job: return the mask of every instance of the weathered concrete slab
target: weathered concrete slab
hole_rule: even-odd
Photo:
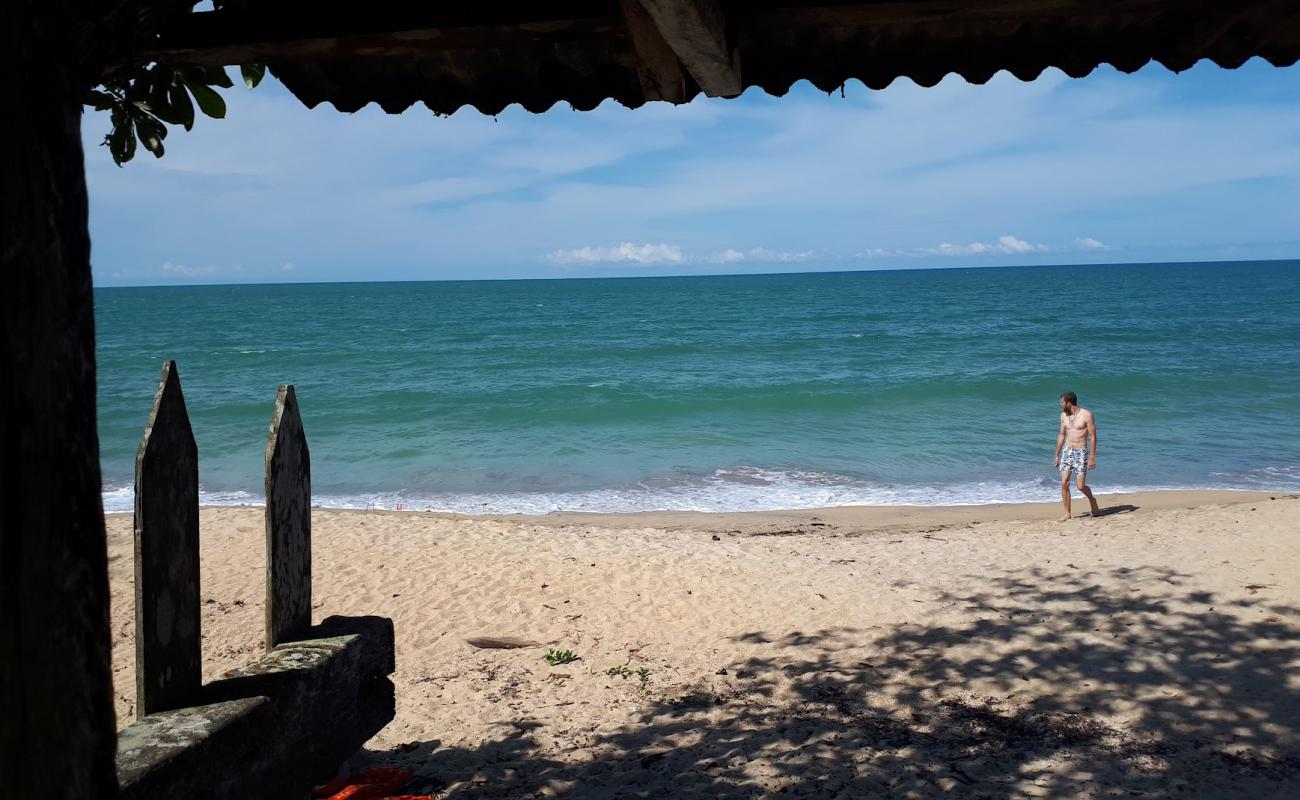
[[[156,713],[143,718],[118,733],[117,772],[123,800],[145,800],[179,798],[206,800],[239,796],[247,790],[241,768],[244,764],[255,763],[271,717],[269,700],[265,697],[250,697]],[[259,794],[242,794],[246,797],[266,796]]]
[[[149,800],[180,797],[213,800],[305,797],[307,789],[332,777],[339,765],[393,718],[395,702],[390,676],[394,663],[392,621],[377,617],[332,617],[305,633],[310,638],[282,644],[253,662],[202,688],[202,706],[150,716],[123,730],[119,752],[119,772],[124,800]]]
[[[269,652],[276,645],[305,631],[311,625],[311,610],[310,457],[293,386],[280,385],[265,453],[266,531],[267,564],[266,585],[266,646]]]
[[[166,361],[136,457],[134,538],[135,573],[137,717],[190,705],[201,683],[199,553],[198,455],[175,361]]]
[[[224,677],[203,688],[209,702],[260,694],[271,699],[275,739],[264,743],[259,758],[276,763],[281,775],[291,775],[304,787],[322,782],[333,776],[338,766],[393,718],[395,711],[395,691],[389,678],[394,664],[392,622],[378,617],[332,618],[323,625],[309,630],[307,639],[284,643],[249,665],[226,673]]]

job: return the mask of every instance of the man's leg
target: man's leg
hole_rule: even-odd
[[[1086,473],[1080,472],[1078,476],[1077,484],[1079,489],[1085,496],[1089,502],[1091,510],[1091,516],[1095,518],[1100,514],[1100,509],[1091,490],[1086,484]]]
[[[1057,521],[1065,521],[1071,518],[1070,474],[1070,471],[1067,469],[1061,472],[1061,496],[1064,509],[1064,515]]]

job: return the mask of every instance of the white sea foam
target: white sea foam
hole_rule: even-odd
[[[206,491],[201,486],[199,501],[202,506],[219,506],[264,505],[264,499],[262,495],[239,490],[231,491]],[[105,513],[128,512],[134,511],[134,485],[127,484],[105,489],[102,494]]]
[[[1273,466],[1235,472],[1219,472],[1211,473],[1212,477],[1224,481],[1247,485],[1257,484],[1266,491],[1279,486],[1300,485],[1300,464]]]
[[[105,489],[102,493],[103,503],[105,512],[110,513],[134,510],[134,487],[130,484],[109,489]]]
[[[561,511],[600,512],[691,511],[721,512],[764,511],[865,505],[882,506],[953,506],[997,503],[1052,502],[1059,498],[1055,476],[1011,481],[973,481],[938,484],[900,484],[865,481],[845,476],[808,470],[783,470],[738,466],[699,476],[672,476],[621,486],[570,492],[516,492],[406,493],[397,491],[315,495],[313,505],[326,508],[438,511],[471,514],[544,514]],[[1278,491],[1300,491],[1300,467],[1281,467],[1242,473],[1215,474],[1215,481],[1199,485],[1133,484],[1129,485],[1095,484],[1100,493],[1193,489],[1250,489]],[[263,496],[245,491],[208,491],[200,488],[200,504],[215,506],[264,505]],[[132,511],[134,490],[128,484],[104,491],[105,511]]]

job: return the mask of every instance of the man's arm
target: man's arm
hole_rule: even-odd
[[[1087,431],[1090,441],[1088,469],[1095,469],[1098,441],[1095,420],[1095,416],[1090,411],[1087,421]]]
[[[1066,437],[1066,425],[1064,412],[1060,418],[1060,424],[1053,457],[1053,467],[1059,466],[1059,454]]]

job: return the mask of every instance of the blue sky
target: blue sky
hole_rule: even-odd
[[[438,119],[420,105],[394,117],[373,106],[345,115],[325,104],[309,111],[276,82],[224,91],[230,109],[226,120],[200,119],[191,133],[173,130],[161,161],[140,150],[134,161],[118,169],[100,143],[108,117],[88,110],[84,122],[95,282],[101,286],[260,282],[575,277],[1109,262],[1300,258],[1300,66],[1280,69],[1256,59],[1234,71],[1205,62],[1177,76],[1156,64],[1126,76],[1106,66],[1077,81],[1053,69],[1027,84],[1003,72],[981,87],[952,76],[928,90],[903,79],[876,93],[854,82],[830,97],[803,82],[782,99],[752,89],[736,100],[699,100],[678,108],[655,102],[633,112],[611,102],[584,114],[560,105],[538,116],[514,106],[493,119],[470,109]]]

